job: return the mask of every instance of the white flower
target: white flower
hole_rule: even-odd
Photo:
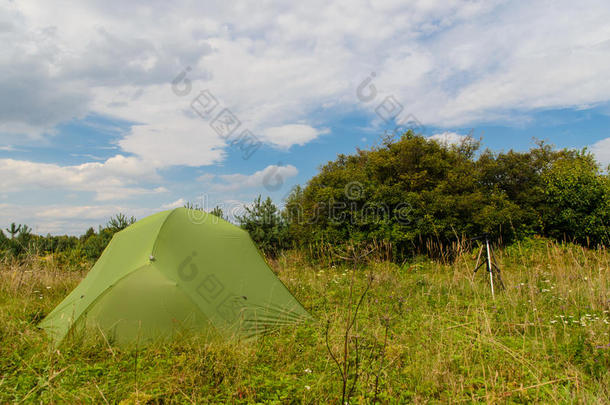
[[[306,373],[312,373],[312,370],[308,368],[303,371]]]
[[[310,386],[306,385],[305,388],[306,390],[310,390],[312,388]]]
[[[553,324],[557,322],[557,320],[551,320],[550,323]]]

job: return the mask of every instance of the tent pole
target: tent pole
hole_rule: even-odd
[[[486,244],[487,264],[487,269],[489,273],[490,278],[490,282],[492,295],[492,299],[495,300],[494,288],[493,279],[493,271],[491,263],[490,251],[489,242],[488,238],[486,236]]]

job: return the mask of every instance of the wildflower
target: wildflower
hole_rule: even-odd
[[[312,388],[310,386],[306,385],[305,388],[306,390],[310,390]]]
[[[557,320],[551,320],[550,323],[553,324],[557,322]]]
[[[46,289],[51,289],[51,286],[46,286]]]
[[[308,373],[312,373],[312,370],[308,368],[307,367],[304,371],[304,372],[310,374]]]

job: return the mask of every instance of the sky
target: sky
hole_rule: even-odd
[[[610,162],[610,5],[607,1],[358,1],[270,1],[252,2],[83,0],[65,1],[0,0],[0,159],[0,227],[5,228],[10,222],[26,223],[38,234],[79,234],[120,212],[140,218],[190,202],[210,209],[219,204],[232,218],[258,195],[271,196],[279,206],[295,184],[305,185],[322,165],[342,154],[379,144],[382,135],[410,129],[443,142],[456,142],[468,134],[481,141],[483,147],[498,151],[530,149],[538,138],[561,148],[588,148],[605,168]]]

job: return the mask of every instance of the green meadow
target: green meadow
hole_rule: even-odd
[[[0,403],[122,403],[126,404],[201,403],[341,403],[424,403],[610,403],[610,301],[609,254],[605,249],[591,250],[573,244],[562,244],[541,238],[529,238],[495,251],[505,287],[492,297],[487,273],[484,269],[473,275],[478,249],[460,252],[450,263],[422,257],[395,264],[374,253],[356,264],[321,255],[315,262],[296,251],[287,251],[268,261],[274,271],[313,316],[312,321],[268,334],[255,340],[244,341],[186,335],[174,341],[126,348],[115,347],[101,337],[68,341],[56,349],[36,324],[75,287],[87,272],[60,264],[53,255],[4,260],[0,266]]]

